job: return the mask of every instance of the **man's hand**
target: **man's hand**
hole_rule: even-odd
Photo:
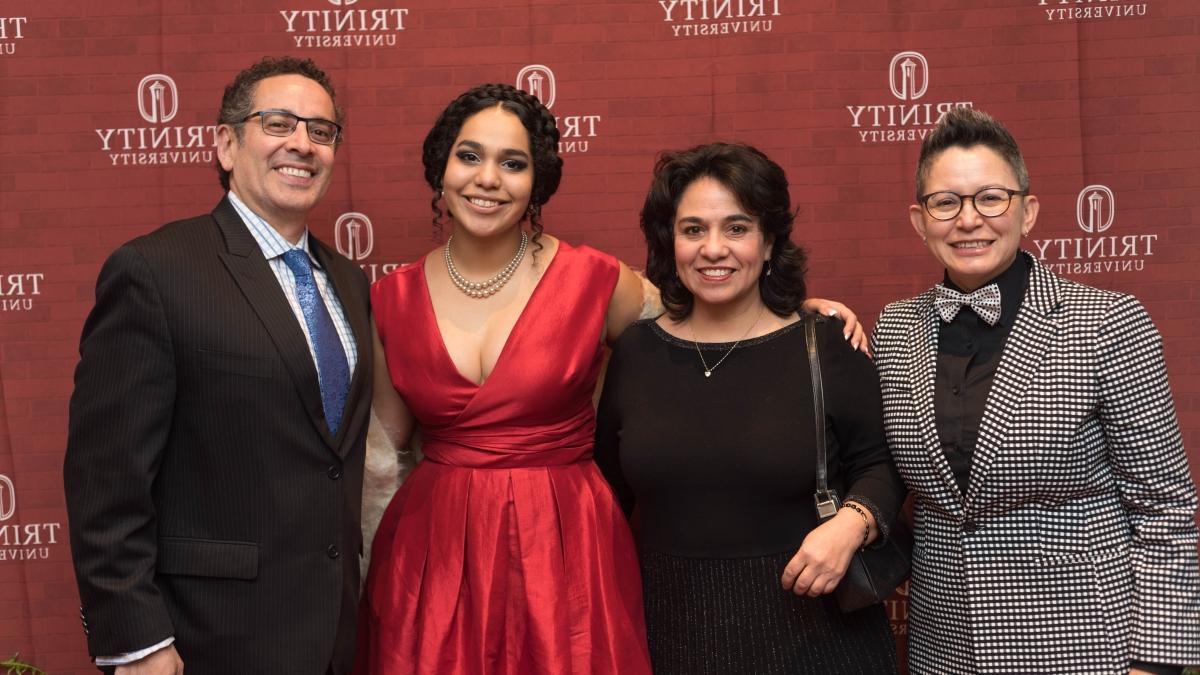
[[[137,661],[116,668],[114,675],[183,675],[184,665],[173,644],[169,645]]]

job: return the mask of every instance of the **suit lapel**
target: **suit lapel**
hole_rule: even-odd
[[[310,249],[325,271],[342,307],[353,334],[358,356],[347,396],[347,400],[339,426],[340,434],[336,447],[339,455],[344,456],[348,450],[346,439],[356,436],[347,432],[352,425],[350,415],[361,407],[356,405],[370,386],[373,343],[371,339],[370,323],[366,303],[358,301],[356,280],[350,275],[362,274],[360,270],[344,264],[334,264],[334,254],[310,233],[309,238]]]
[[[1024,396],[1051,346],[1057,331],[1054,312],[1059,302],[1057,278],[1031,257],[1032,262],[1028,289],[1005,345],[987,400],[971,465],[967,502],[972,503],[981,490],[992,465],[1005,443],[1008,433],[1023,414]]]
[[[928,468],[935,480],[940,480],[955,504],[962,505],[962,496],[942,449],[937,430],[934,405],[938,331],[938,317],[933,308],[933,292],[926,292],[920,299],[918,311],[918,324],[915,328],[915,338],[904,342],[908,346],[907,365],[909,381],[914,383],[913,394],[919,432],[925,451],[919,455],[930,462]]]
[[[225,239],[228,251],[220,254],[221,259],[274,343],[296,387],[298,393],[314,425],[330,448],[337,448],[324,420],[318,375],[305,337],[276,277],[269,267],[257,243],[226,197],[212,213]]]

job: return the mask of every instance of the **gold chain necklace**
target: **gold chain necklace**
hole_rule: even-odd
[[[743,336],[733,343],[733,344],[719,360],[710,367],[708,365],[699,346],[692,323],[689,320],[689,329],[692,335],[693,345],[701,361],[704,368],[704,376],[707,378],[711,377],[713,371],[725,361],[742,341],[744,341],[757,324],[762,314],[763,308],[761,305],[759,311],[754,321],[746,331]]]

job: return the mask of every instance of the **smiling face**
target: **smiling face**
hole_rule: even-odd
[[[485,238],[508,232],[521,221],[528,207],[533,184],[533,166],[528,134],[517,116],[499,107],[493,107],[477,113],[466,120],[451,148],[442,183],[444,200],[456,224],[455,232]]]
[[[701,177],[690,184],[683,193],[676,209],[674,225],[674,251],[676,272],[683,285],[693,294],[696,309],[741,309],[762,301],[758,285],[766,261],[770,258],[771,246],[764,236],[758,218],[747,213],[732,192],[712,177]]]
[[[303,227],[308,214],[328,189],[334,163],[335,147],[313,143],[309,138],[306,124],[301,122],[289,136],[279,137],[264,133],[259,118],[255,117],[244,123],[240,139],[231,125],[221,125],[217,132],[217,152],[222,167],[230,173],[230,189],[253,211],[278,229]],[[335,120],[334,104],[327,92],[315,81],[301,75],[289,74],[265,78],[258,83],[254,91],[252,111],[279,109],[304,117]]]
[[[1019,249],[1021,237],[1029,232],[1035,224],[1039,205],[1036,197],[1015,195],[1006,213],[993,217],[981,216],[970,199],[963,200],[961,211],[952,220],[942,221],[935,219],[919,204],[910,205],[910,221],[933,255],[945,268],[950,279],[965,292],[975,290],[1005,270],[1014,261]],[[923,189],[926,194],[943,191],[971,195],[990,187],[1019,189],[1018,181],[1011,167],[997,152],[985,146],[977,145],[966,148],[953,146],[943,151],[931,164]]]

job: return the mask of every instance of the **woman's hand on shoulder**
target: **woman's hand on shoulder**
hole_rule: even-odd
[[[862,325],[858,320],[856,315],[850,308],[839,302],[821,298],[807,298],[801,307],[806,311],[826,316],[836,316],[844,321],[844,330],[843,335],[850,343],[853,349],[862,351],[866,356],[871,356],[869,349],[869,342]]]
[[[623,263],[619,262],[619,277],[608,307],[606,322],[606,342],[611,345],[629,325],[645,314],[643,310],[648,304],[651,295],[657,304],[657,290],[640,276]],[[653,289],[654,293],[647,293],[645,287]]]
[[[863,542],[863,522],[860,516],[845,509],[840,509],[835,517],[820,525],[808,534],[799,549],[786,566],[782,576],[782,586],[798,595],[817,597],[832,592],[843,577],[853,556]]]

